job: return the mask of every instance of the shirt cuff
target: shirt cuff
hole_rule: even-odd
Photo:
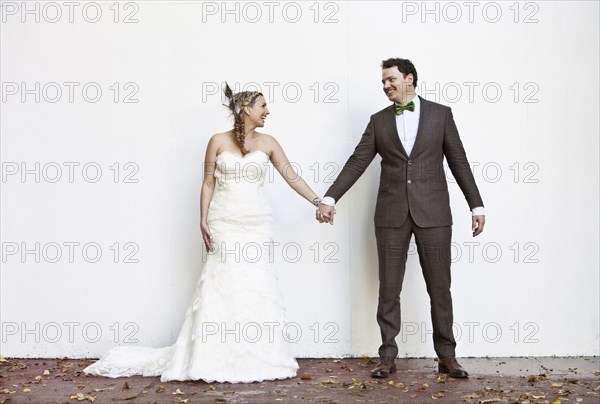
[[[485,216],[485,211],[484,207],[477,207],[472,209],[472,216],[476,216],[480,215]]]
[[[331,197],[327,196],[326,196],[322,199],[321,203],[330,206],[335,206],[335,199]]]

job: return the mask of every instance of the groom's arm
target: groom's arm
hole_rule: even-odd
[[[351,187],[365,171],[374,158],[377,153],[374,131],[373,118],[371,117],[368,125],[353,153],[348,159],[339,175],[325,194],[324,204],[328,202],[335,204]],[[329,198],[333,198],[332,202]]]
[[[477,186],[461,140],[450,108],[447,109],[445,132],[443,146],[443,151],[452,173],[465,197],[472,212],[472,226],[473,236],[479,235],[483,230],[485,223],[485,212],[483,202]]]
[[[472,209],[484,206],[469,163],[455,123],[450,109],[448,109],[446,119],[446,125],[443,146],[443,151],[450,169],[466,199],[470,209]]]

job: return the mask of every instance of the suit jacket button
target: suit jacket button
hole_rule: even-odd
[[[410,184],[413,182],[410,180],[408,180],[407,183]]]
[[[408,165],[412,165],[413,163],[413,161],[412,160],[408,160]]]

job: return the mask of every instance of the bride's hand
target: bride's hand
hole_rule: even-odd
[[[330,223],[332,226],[334,222],[334,216],[336,212],[334,207],[324,204],[320,204],[316,212],[316,219],[321,223]]]
[[[209,227],[208,227],[207,223],[201,223],[201,230],[203,238],[206,248],[208,252],[212,252],[213,247],[212,246],[211,240],[212,238]]]

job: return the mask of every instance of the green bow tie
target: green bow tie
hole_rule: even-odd
[[[401,115],[406,110],[410,110],[408,111],[414,112],[415,108],[414,102],[412,101],[411,101],[405,105],[403,105],[395,104],[395,111],[396,115]]]

